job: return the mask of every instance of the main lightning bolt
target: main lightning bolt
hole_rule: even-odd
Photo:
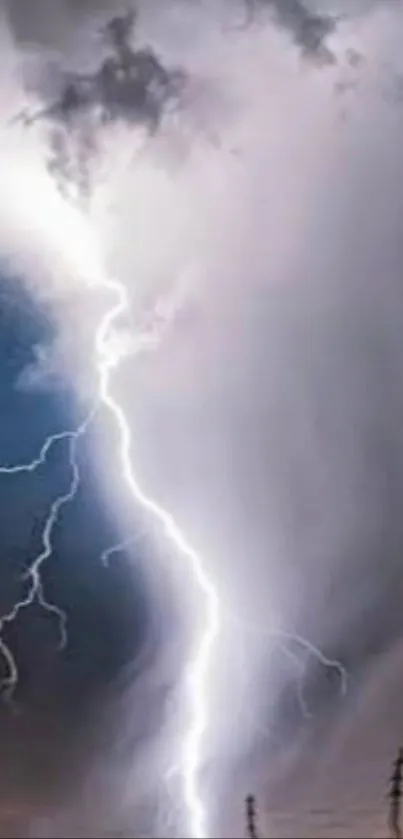
[[[34,472],[46,463],[50,451],[57,446],[68,445],[70,478],[67,490],[56,498],[52,504],[44,526],[41,551],[31,563],[22,578],[27,587],[24,595],[0,621],[0,654],[3,658],[7,672],[0,684],[4,694],[11,700],[18,682],[18,667],[11,649],[4,639],[4,629],[17,619],[22,610],[36,603],[58,620],[60,635],[60,647],[67,644],[67,615],[61,608],[46,598],[42,574],[43,566],[52,554],[55,531],[64,509],[76,498],[80,485],[78,450],[80,440],[87,433],[93,418],[105,409],[116,423],[122,477],[135,503],[158,524],[177,552],[184,558],[201,594],[203,617],[200,632],[194,640],[186,677],[190,716],[188,727],[183,735],[183,746],[178,763],[171,771],[180,774],[182,781],[183,797],[188,819],[187,835],[195,839],[206,839],[209,834],[207,815],[200,786],[200,773],[203,762],[203,740],[209,721],[209,672],[214,647],[224,620],[235,620],[246,632],[251,631],[278,641],[283,651],[299,671],[299,697],[302,711],[309,716],[303,693],[302,679],[304,668],[296,652],[287,646],[291,643],[296,644],[308,655],[315,656],[323,666],[337,670],[339,674],[341,695],[346,691],[346,672],[339,662],[327,658],[305,639],[288,633],[267,631],[262,627],[240,621],[225,610],[204,561],[188,542],[171,514],[142,490],[132,465],[132,433],[123,407],[112,392],[113,373],[119,365],[121,356],[117,353],[111,335],[120,318],[128,313],[130,301],[125,286],[116,280],[101,278],[95,285],[113,296],[113,302],[101,320],[95,336],[95,362],[97,373],[97,393],[94,406],[85,419],[75,430],[61,432],[48,438],[36,459],[28,464],[0,467],[0,475],[15,476]],[[141,538],[141,534],[129,538],[103,552],[100,560],[107,566],[111,556]]]
[[[189,830],[192,839],[204,839],[208,836],[205,810],[199,790],[198,778],[202,757],[202,743],[208,720],[208,698],[206,694],[207,677],[212,649],[219,632],[221,611],[218,593],[201,558],[187,541],[171,514],[143,492],[134,474],[131,459],[131,431],[123,409],[111,393],[111,375],[118,362],[116,356],[109,351],[108,338],[115,323],[129,308],[129,301],[125,287],[117,281],[105,280],[103,286],[117,296],[116,305],[110,309],[100,326],[96,338],[97,359],[99,375],[99,392],[100,402],[114,417],[119,430],[120,442],[120,453],[123,476],[136,503],[157,520],[168,538],[189,563],[195,579],[203,596],[205,612],[201,637],[197,641],[187,673],[187,679],[191,708],[191,723],[185,737],[181,765],[184,800],[189,816]]]
[[[125,286],[116,280],[103,279],[101,286],[116,299],[102,319],[95,336],[95,358],[98,376],[98,390],[95,406],[77,429],[52,435],[47,439],[36,459],[27,464],[0,467],[0,475],[15,476],[34,472],[45,464],[50,451],[58,445],[67,444],[71,477],[66,492],[58,496],[52,504],[43,530],[41,551],[31,563],[23,578],[28,585],[26,593],[0,621],[0,653],[8,670],[0,685],[4,694],[11,699],[18,683],[18,667],[11,649],[4,639],[4,629],[18,618],[21,611],[36,602],[58,620],[61,649],[67,644],[67,615],[62,609],[46,598],[42,576],[43,565],[52,555],[54,533],[64,508],[76,498],[80,484],[80,473],[78,459],[78,445],[81,438],[86,434],[93,419],[103,409],[107,410],[115,421],[119,436],[119,451],[122,476],[135,503],[158,523],[175,548],[185,559],[199,588],[203,601],[203,618],[200,636],[196,639],[187,672],[187,685],[190,709],[190,724],[184,735],[184,743],[179,762],[171,771],[181,773],[184,802],[188,817],[188,835],[194,839],[206,839],[208,832],[207,817],[199,782],[199,775],[203,761],[203,739],[209,720],[208,678],[213,649],[223,619],[234,620],[246,630],[269,635],[280,640],[283,651],[302,673],[298,655],[287,647],[288,642],[298,643],[308,654],[315,656],[323,665],[339,671],[341,691],[343,695],[346,687],[346,673],[338,661],[327,659],[317,648],[301,637],[283,632],[267,632],[261,627],[243,622],[226,612],[204,562],[188,542],[171,514],[143,491],[136,477],[132,464],[132,434],[124,409],[112,392],[113,373],[121,361],[110,340],[112,331],[121,317],[129,311],[129,299]],[[113,555],[143,537],[139,535],[128,538],[103,552],[100,558],[105,566]],[[301,682],[298,687],[302,711],[308,715]]]
[[[6,626],[16,620],[22,610],[36,602],[45,610],[58,618],[60,633],[60,646],[65,647],[67,640],[67,617],[65,612],[46,598],[41,574],[44,563],[51,557],[53,550],[52,538],[63,509],[75,499],[80,486],[80,474],[77,456],[78,441],[86,432],[95,413],[104,408],[114,417],[119,434],[119,447],[122,475],[135,502],[158,523],[175,548],[186,560],[202,595],[204,607],[204,617],[200,636],[195,643],[186,679],[191,711],[191,722],[185,735],[180,767],[183,780],[183,797],[189,820],[189,835],[195,839],[204,839],[208,834],[206,814],[199,788],[199,772],[202,761],[202,741],[208,722],[207,676],[212,649],[220,628],[220,604],[217,591],[201,558],[187,541],[171,514],[144,492],[136,478],[131,461],[132,435],[123,407],[112,394],[112,373],[119,363],[119,356],[111,349],[110,335],[119,318],[129,311],[129,300],[125,287],[117,281],[105,279],[100,285],[108,292],[112,292],[116,300],[101,321],[95,339],[96,363],[99,377],[96,407],[76,430],[55,434],[47,439],[38,457],[29,464],[0,467],[0,475],[16,475],[35,472],[45,462],[52,448],[63,441],[68,441],[71,478],[68,489],[53,502],[43,530],[43,548],[24,575],[29,583],[27,592],[0,621],[0,651],[8,671],[1,684],[4,694],[11,699],[18,683],[18,667],[10,647],[4,640],[3,633]],[[128,545],[134,539],[129,539],[103,552],[101,559],[106,565],[112,554]]]

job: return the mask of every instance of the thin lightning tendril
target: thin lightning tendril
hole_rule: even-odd
[[[119,553],[123,553],[135,543],[139,542],[141,537],[136,536],[128,537],[128,538],[105,549],[102,553],[100,557],[100,562],[105,568],[109,568],[110,564],[111,557]]]
[[[203,596],[204,614],[200,636],[197,640],[187,670],[187,683],[190,711],[190,722],[184,737],[184,744],[179,764],[171,767],[170,774],[181,773],[183,797],[189,821],[189,835],[194,839],[205,839],[209,836],[206,812],[199,786],[199,775],[203,760],[203,740],[209,717],[207,679],[213,647],[218,637],[224,615],[230,620],[234,620],[246,631],[278,638],[283,650],[302,675],[304,667],[288,644],[299,644],[307,656],[312,655],[323,665],[337,670],[340,677],[340,690],[343,695],[346,689],[346,672],[339,662],[328,658],[317,648],[304,638],[284,632],[273,632],[257,625],[239,620],[225,611],[217,590],[201,558],[188,542],[171,514],[143,491],[134,473],[131,459],[132,435],[123,407],[112,394],[112,374],[119,365],[120,358],[113,350],[109,340],[111,332],[121,317],[129,311],[129,300],[125,287],[117,281],[105,279],[101,286],[116,297],[116,301],[101,320],[95,339],[96,364],[98,375],[98,393],[95,407],[77,429],[52,435],[45,442],[37,458],[28,464],[0,467],[0,474],[5,476],[33,473],[45,464],[52,448],[67,440],[71,475],[68,489],[52,503],[42,534],[42,549],[22,577],[28,584],[27,592],[0,621],[0,655],[4,660],[7,671],[0,684],[4,696],[11,701],[18,683],[18,666],[11,649],[4,639],[4,629],[18,618],[22,610],[36,602],[58,620],[61,649],[67,645],[67,613],[46,598],[42,576],[43,567],[53,554],[53,538],[63,510],[75,500],[80,487],[80,472],[78,460],[78,443],[87,432],[91,422],[101,408],[106,409],[115,421],[119,437],[119,448],[122,476],[136,504],[157,523],[178,552],[184,557]],[[126,549],[145,534],[130,537],[104,551],[100,561],[107,567],[113,555]],[[299,689],[300,705],[305,716],[309,715],[301,683]]]
[[[298,673],[297,686],[297,696],[303,717],[307,719],[312,716],[305,696],[304,685],[304,678],[307,667],[307,661],[309,657],[314,659],[327,670],[337,673],[339,682],[339,695],[342,699],[346,696],[348,683],[348,671],[338,659],[327,657],[320,648],[301,635],[283,630],[271,629],[253,622],[240,618],[229,611],[225,610],[226,619],[246,633],[251,634],[270,640],[272,652],[276,649],[275,641],[282,653],[291,662]],[[305,661],[302,661],[293,647],[298,646],[305,654]]]

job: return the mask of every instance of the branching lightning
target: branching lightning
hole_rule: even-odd
[[[28,464],[0,467],[0,475],[8,476],[32,473],[44,465],[52,448],[67,442],[71,475],[68,489],[52,503],[42,534],[42,550],[31,563],[23,578],[28,585],[26,593],[0,621],[0,654],[3,658],[7,672],[0,685],[7,699],[12,699],[18,683],[18,666],[11,649],[4,639],[3,630],[20,616],[21,611],[35,602],[57,619],[60,633],[60,647],[67,644],[67,616],[63,609],[46,599],[42,574],[43,566],[52,556],[55,531],[63,511],[76,498],[80,485],[80,472],[78,458],[78,442],[87,432],[94,417],[104,410],[114,419],[118,435],[118,445],[122,479],[126,484],[135,504],[158,524],[179,555],[183,556],[202,596],[203,606],[200,632],[195,639],[186,673],[190,715],[190,722],[185,732],[178,767],[172,767],[172,773],[179,772],[182,780],[183,798],[188,820],[187,834],[194,839],[204,839],[210,835],[206,810],[200,788],[200,772],[203,762],[203,743],[210,716],[208,685],[213,651],[224,619],[235,620],[224,608],[215,585],[203,560],[187,541],[171,514],[143,491],[136,477],[132,464],[132,433],[123,407],[113,394],[112,383],[113,373],[120,364],[120,356],[114,349],[111,333],[121,317],[129,311],[129,299],[125,286],[115,280],[103,279],[97,285],[113,295],[114,301],[100,322],[95,339],[95,362],[98,375],[98,389],[95,406],[76,430],[62,432],[49,437],[35,460]],[[319,650],[304,639],[287,633],[272,633],[254,625],[237,621],[247,632],[251,631],[276,637],[301,676],[304,669],[295,651],[287,647],[290,641],[304,649],[306,656],[313,655],[325,666],[337,669],[340,676],[341,693],[345,692],[346,674],[340,663],[326,658]],[[103,552],[100,559],[107,566],[112,555],[126,548],[141,535],[129,538]],[[299,693],[301,708],[305,715],[309,714],[300,684]]]
[[[16,620],[22,610],[32,605],[36,602],[46,611],[56,617],[59,626],[60,638],[60,649],[65,648],[67,641],[67,616],[63,609],[52,603],[46,597],[41,573],[43,564],[51,557],[53,550],[52,538],[63,508],[73,501],[79,488],[80,476],[77,458],[77,446],[79,439],[86,431],[91,415],[85,421],[76,431],[67,431],[50,436],[44,444],[38,457],[30,463],[7,467],[0,467],[0,475],[16,475],[35,472],[45,462],[50,451],[57,443],[68,441],[71,476],[69,487],[65,493],[58,496],[51,506],[49,514],[46,520],[42,536],[42,549],[29,566],[22,579],[28,583],[26,594],[0,619],[0,652],[6,664],[7,674],[2,678],[1,687],[4,696],[10,700],[13,696],[18,683],[18,666],[10,648],[5,641],[3,636],[4,628]]]
[[[117,302],[109,309],[99,325],[95,340],[96,360],[99,377],[97,407],[76,430],[55,434],[47,439],[37,459],[26,465],[0,467],[0,473],[7,476],[33,472],[44,464],[52,447],[61,441],[68,440],[71,480],[67,492],[57,497],[51,507],[43,532],[43,549],[30,565],[25,575],[29,582],[28,593],[0,620],[0,650],[8,671],[2,682],[3,692],[11,699],[18,683],[18,666],[10,648],[1,636],[5,626],[16,620],[23,609],[37,601],[42,608],[56,616],[59,622],[61,648],[67,644],[67,615],[63,610],[46,599],[41,572],[44,564],[51,556],[53,551],[52,538],[63,508],[75,499],[80,485],[80,472],[77,457],[78,440],[85,434],[96,411],[104,407],[114,418],[119,434],[119,447],[122,475],[135,502],[159,524],[178,552],[184,556],[203,595],[205,612],[200,639],[195,643],[194,652],[187,670],[187,684],[191,709],[191,724],[185,736],[181,764],[184,803],[189,817],[189,834],[196,839],[203,839],[208,835],[205,809],[199,792],[198,777],[202,756],[202,741],[208,722],[208,703],[206,693],[207,675],[212,649],[220,627],[220,604],[217,591],[200,557],[187,541],[170,513],[143,492],[135,476],[131,461],[132,437],[130,427],[123,408],[112,394],[111,385],[112,372],[119,365],[119,357],[112,349],[109,342],[111,332],[119,318],[128,311],[129,302],[125,287],[117,281],[105,280],[101,286],[115,295]],[[100,559],[107,565],[111,555],[127,546],[133,539],[129,539],[105,551]]]

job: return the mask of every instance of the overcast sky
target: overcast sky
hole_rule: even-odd
[[[112,84],[102,69],[110,49],[101,36],[101,26],[126,4],[64,0],[2,0],[0,65],[2,73],[0,207],[1,298],[0,461],[6,464],[35,457],[47,434],[75,425],[95,387],[91,345],[105,299],[89,282],[101,264],[126,285],[133,309],[114,338],[124,357],[114,385],[133,430],[135,463],[144,486],[171,511],[204,560],[223,602],[223,625],[212,668],[204,793],[216,837],[243,829],[243,797],[252,790],[258,795],[262,835],[273,836],[384,836],[386,783],[401,735],[403,412],[401,135],[403,63],[399,53],[403,20],[400,2],[259,0],[247,4],[232,0],[143,0],[130,42],[133,55],[147,45],[155,58],[145,95]],[[120,480],[113,427],[107,421],[96,426],[80,450],[83,488],[58,529],[55,557],[45,574],[48,591],[68,611],[71,642],[64,653],[57,652],[57,628],[34,608],[12,629],[9,640],[21,663],[18,716],[2,711],[7,740],[0,763],[6,826],[36,835],[157,835],[159,829],[175,834],[169,792],[181,798],[177,778],[164,791],[159,778],[185,727],[180,695],[191,623],[186,607],[193,597],[188,575],[160,536],[129,502]],[[55,493],[65,490],[67,453],[61,444],[39,475],[0,479],[2,535],[2,609],[7,612],[19,589],[20,573],[39,546],[42,522]],[[129,532],[141,537],[106,570],[99,564],[100,553]],[[69,83],[80,98],[65,99]],[[346,668],[347,691],[338,666]]]

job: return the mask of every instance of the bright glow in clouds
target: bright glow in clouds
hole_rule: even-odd
[[[38,164],[38,157],[41,153],[41,146],[24,142],[24,135],[19,132],[1,134],[0,152],[7,162],[1,174],[2,199],[0,204],[1,242],[4,256],[16,241],[24,230],[25,251],[19,255],[16,244],[12,252],[13,264],[18,264],[32,248],[34,258],[38,258],[41,270],[48,260],[52,266],[57,266],[53,279],[59,295],[61,289],[77,289],[77,284],[95,285],[94,277],[100,276],[101,266],[93,232],[88,230],[88,235],[84,236],[79,212],[66,212],[65,205],[43,165]]]

